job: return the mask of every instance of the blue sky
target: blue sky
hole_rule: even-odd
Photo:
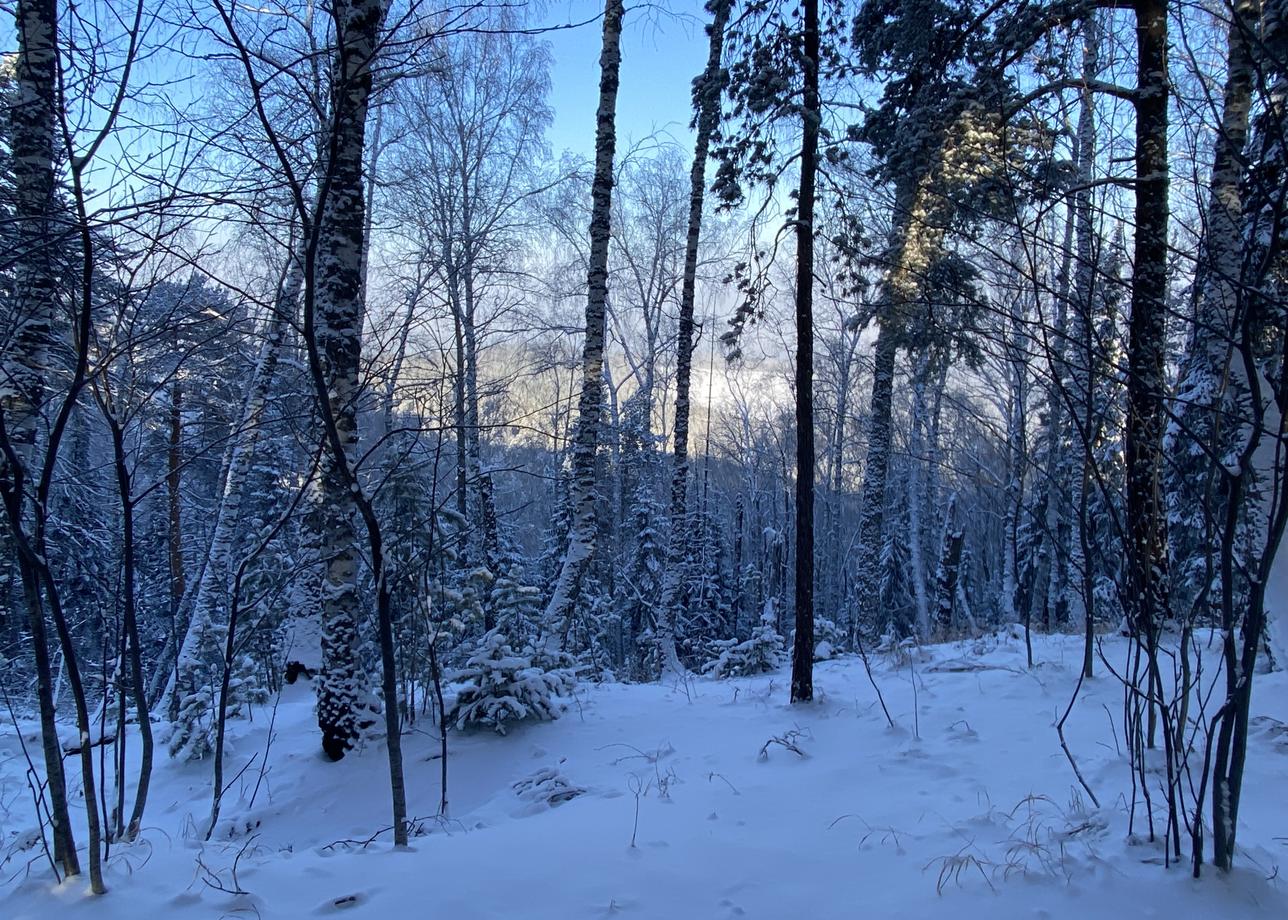
[[[691,115],[690,83],[705,64],[708,49],[704,26],[707,20],[702,0],[627,0],[622,52],[623,56],[617,115],[620,147],[658,133],[670,136],[688,148],[693,138],[687,124]],[[551,47],[553,62],[550,103],[555,113],[548,139],[556,154],[566,149],[588,156],[593,152],[599,76],[598,61],[601,39],[603,0],[547,0],[541,12],[532,17],[536,24],[549,26],[595,18],[589,25],[547,33],[543,38]],[[12,17],[0,15],[0,48],[11,50],[16,42]]]
[[[703,27],[706,19],[702,0],[662,0],[658,3],[634,3],[628,2],[624,28],[622,69],[617,112],[619,147],[657,133],[666,134],[688,148],[693,137],[688,127],[691,110],[690,83],[706,62],[707,40]],[[601,22],[597,20],[589,26],[547,34],[554,61],[550,102],[555,114],[548,141],[556,152],[566,149],[589,156],[593,151],[599,76],[598,60],[601,40]],[[552,0],[539,20],[546,24],[580,21],[598,15],[604,6],[600,0]]]

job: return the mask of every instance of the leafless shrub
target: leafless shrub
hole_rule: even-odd
[[[769,758],[769,747],[776,744],[796,754],[803,759],[809,756],[799,745],[799,740],[810,736],[804,731],[798,727],[779,735],[774,736],[767,740],[759,751],[758,760],[766,762]]]

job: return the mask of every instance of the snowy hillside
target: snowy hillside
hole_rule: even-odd
[[[428,724],[405,739],[410,808],[420,832],[406,851],[394,851],[380,826],[388,810],[387,766],[379,749],[330,764],[318,753],[312,693],[304,683],[285,688],[274,717],[271,706],[236,724],[229,775],[234,777],[215,838],[204,845],[194,834],[208,812],[209,764],[163,760],[154,779],[153,806],[139,842],[112,848],[107,865],[108,899],[90,898],[83,880],[56,888],[38,848],[21,849],[30,810],[21,749],[10,725],[0,732],[0,838],[6,848],[0,915],[10,920],[45,918],[297,918],[342,911],[355,917],[523,918],[529,920],[617,917],[658,918],[1077,918],[1118,915],[1236,919],[1288,917],[1288,885],[1277,868],[1287,857],[1288,674],[1265,674],[1258,686],[1236,871],[1192,880],[1187,864],[1164,869],[1162,846],[1147,842],[1147,822],[1138,804],[1134,834],[1127,833],[1132,781],[1112,725],[1121,723],[1121,686],[1099,661],[1065,728],[1071,749],[1102,808],[1092,807],[1061,751],[1054,726],[1073,692],[1082,647],[1075,638],[1038,638],[1035,669],[1026,671],[1023,640],[1006,637],[929,648],[919,661],[874,660],[874,675],[896,724],[891,729],[858,658],[819,663],[814,705],[787,706],[786,674],[683,685],[583,685],[560,721],[514,727],[506,738],[489,732],[449,734],[450,820],[436,819],[440,791],[436,733]],[[1110,663],[1126,654],[1126,641],[1113,639],[1101,646]]]

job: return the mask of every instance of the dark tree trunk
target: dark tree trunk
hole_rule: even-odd
[[[1071,567],[1080,579],[1083,610],[1084,642],[1083,675],[1091,679],[1094,671],[1094,642],[1095,602],[1088,515],[1089,495],[1093,465],[1093,417],[1096,388],[1096,346],[1093,314],[1096,289],[1096,230],[1093,222],[1091,181],[1096,155],[1096,117],[1093,93],[1088,88],[1081,93],[1074,175],[1078,185],[1073,197],[1076,252],[1072,291],[1076,349],[1071,378],[1074,424],[1077,429],[1077,453],[1071,478],[1075,493],[1072,505],[1076,512],[1076,536],[1070,542]],[[1083,75],[1088,81],[1099,75],[1100,25],[1094,12],[1084,23]]]
[[[184,567],[181,494],[182,478],[182,410],[183,388],[177,374],[171,385],[170,393],[166,459],[167,465],[166,486],[167,508],[167,545],[169,569],[170,606],[171,628],[174,629],[178,611],[186,590],[186,575]]]
[[[131,471],[125,445],[122,426],[109,407],[105,407],[113,448],[114,463],[122,514],[122,594],[123,620],[130,685],[134,698],[142,748],[134,805],[124,836],[126,840],[134,840],[138,835],[147,800],[154,757],[154,746],[137,619],[134,520],[134,503]],[[123,697],[120,702],[122,714],[126,708]]]
[[[1126,434],[1127,518],[1129,537],[1129,566],[1136,630],[1147,639],[1157,631],[1166,612],[1166,529],[1160,492],[1165,382],[1164,370],[1167,269],[1168,191],[1167,135],[1168,123],[1167,36],[1167,0],[1136,0],[1139,73],[1137,94],[1135,251],[1128,350],[1128,414]]]
[[[1161,716],[1167,769],[1168,827],[1179,842],[1172,740],[1158,657],[1158,642],[1168,611],[1168,564],[1166,518],[1162,492],[1165,387],[1168,199],[1168,112],[1169,84],[1167,66],[1168,16],[1167,0],[1135,0],[1138,76],[1135,100],[1136,110],[1135,245],[1128,347],[1127,420],[1125,435],[1128,611],[1134,637],[1143,644],[1146,660],[1148,743],[1152,748]]]
[[[820,46],[818,0],[805,0],[802,67],[804,79],[800,173],[796,220],[797,263],[796,276],[796,323],[797,345],[795,376],[797,447],[796,454],[795,587],[795,633],[791,693],[792,703],[813,700],[812,668],[814,645],[814,483],[815,455],[813,408],[813,341],[814,225],[817,161],[821,111],[819,92],[819,68]]]

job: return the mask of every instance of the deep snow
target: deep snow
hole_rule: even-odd
[[[1288,674],[1258,675],[1237,869],[1227,877],[1210,869],[1196,882],[1185,865],[1164,869],[1162,848],[1126,831],[1130,778],[1110,724],[1121,720],[1122,690],[1100,661],[1066,728],[1071,747],[1103,807],[1094,810],[1061,752],[1054,727],[1072,692],[1082,654],[1079,639],[1036,637],[1034,670],[1025,670],[1023,641],[1006,636],[928,649],[916,664],[874,661],[876,675],[897,726],[889,728],[860,661],[850,658],[818,664],[814,705],[789,707],[786,674],[719,682],[701,679],[670,686],[584,685],[560,721],[514,727],[506,738],[488,733],[450,734],[450,821],[435,820],[440,789],[436,731],[416,725],[405,744],[410,806],[424,832],[406,851],[393,851],[386,834],[364,843],[389,823],[386,763],[378,745],[334,765],[319,754],[309,686],[286,687],[270,729],[268,708],[234,727],[227,776],[252,763],[230,787],[214,841],[201,845],[195,833],[209,811],[209,765],[159,762],[141,841],[111,850],[105,898],[90,897],[83,879],[55,887],[39,850],[9,853],[32,825],[23,758],[11,724],[0,728],[0,855],[11,855],[0,881],[0,918],[295,918],[342,911],[355,917],[530,918],[958,918],[1202,917],[1227,919],[1288,917],[1288,882],[1278,878],[1288,841]],[[1105,639],[1104,654],[1117,667],[1126,651],[1121,639]]]

